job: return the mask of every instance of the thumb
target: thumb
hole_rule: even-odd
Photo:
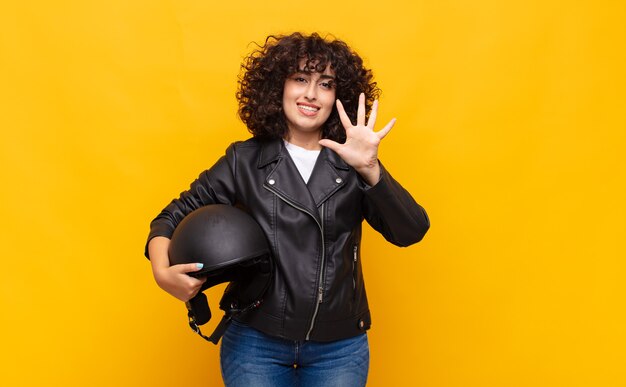
[[[318,141],[319,144],[332,150],[336,152],[337,153],[339,149],[341,144],[338,143],[332,140],[327,139],[323,139]]]

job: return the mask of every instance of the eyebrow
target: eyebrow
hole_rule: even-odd
[[[319,80],[320,79],[326,79],[335,80],[335,76],[324,74],[320,74]],[[311,72],[297,71],[295,74],[309,75],[313,73]]]

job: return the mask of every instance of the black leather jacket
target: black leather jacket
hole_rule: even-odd
[[[249,213],[260,225],[268,239],[276,264],[274,280],[259,308],[239,320],[270,335],[293,340],[330,341],[355,336],[369,328],[371,323],[360,261],[361,226],[363,218],[390,242],[399,246],[407,246],[421,240],[429,227],[429,220],[424,210],[390,175],[381,165],[381,179],[374,187],[368,187],[356,172],[335,153],[326,147],[322,149],[309,181],[306,185],[281,140],[265,141],[252,139],[232,144],[221,159],[210,169],[203,172],[190,188],[169,204],[152,222],[148,241],[157,235],[170,238],[176,226],[186,214],[204,205],[218,203],[236,205]]]

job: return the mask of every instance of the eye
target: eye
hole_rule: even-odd
[[[307,81],[304,77],[300,76],[296,76],[292,78],[295,82],[302,83],[308,82]]]
[[[323,88],[329,90],[334,88],[334,82],[330,81],[326,81],[324,82],[320,82],[319,85]]]

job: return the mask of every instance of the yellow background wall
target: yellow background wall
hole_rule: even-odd
[[[194,335],[187,326],[184,305],[157,288],[142,252],[150,219],[220,155],[229,143],[249,136],[236,116],[235,87],[241,58],[268,34],[295,31],[333,33],[361,53],[382,87],[380,123],[396,116],[399,122],[384,142],[379,155],[388,168],[429,212],[433,228],[421,244],[405,249],[395,248],[367,228],[363,257],[374,323],[370,336],[372,359],[369,386],[481,387],[494,386],[626,386],[625,184],[626,107],[625,6],[624,1],[510,1],[482,0],[318,2],[270,1],[61,1],[5,1],[0,7],[0,191],[2,266],[0,273],[0,385],[7,386],[137,386],[220,385],[217,348]]]

